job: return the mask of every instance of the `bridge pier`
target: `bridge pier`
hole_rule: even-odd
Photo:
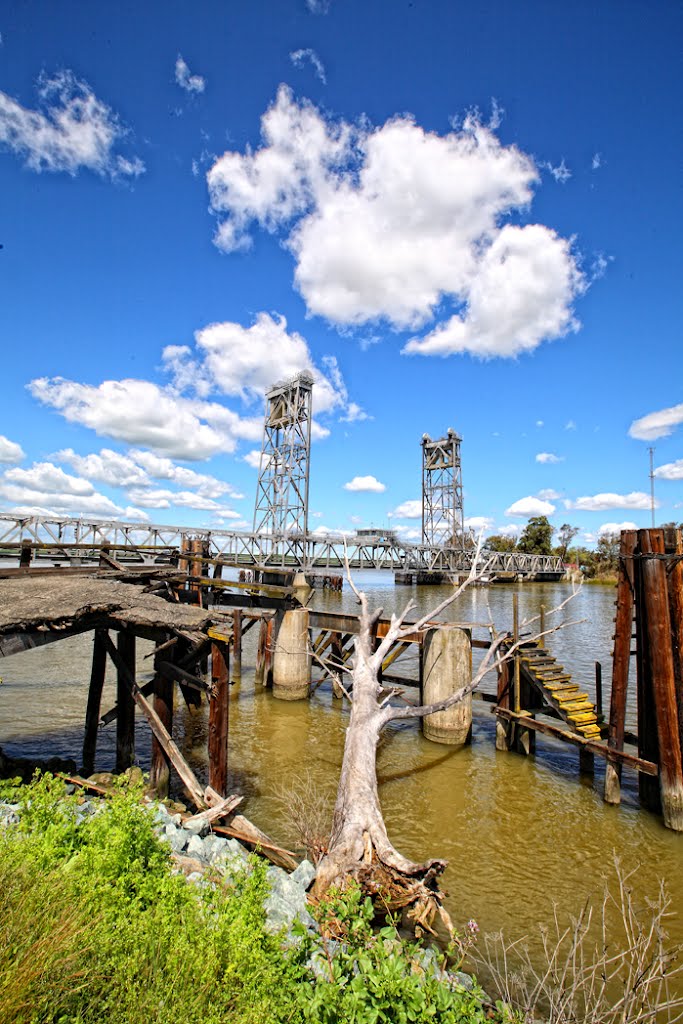
[[[305,608],[296,608],[285,612],[276,637],[273,659],[273,696],[282,700],[298,700],[307,697],[310,689],[311,669],[312,659],[309,638],[309,611]]]
[[[422,672],[423,702],[429,705],[446,699],[471,681],[472,659],[471,631],[452,626],[442,626],[426,631],[422,652]],[[472,725],[472,697],[469,693],[463,700],[444,711],[437,712],[423,718],[423,733],[426,738],[434,742],[451,745],[463,745],[470,742]]]

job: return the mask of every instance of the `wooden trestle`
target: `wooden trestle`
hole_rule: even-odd
[[[123,569],[107,555],[99,570],[34,569],[27,564],[17,570],[0,570],[0,657],[93,630],[93,656],[83,750],[84,773],[93,773],[98,729],[116,721],[118,771],[131,766],[134,755],[134,710],[145,716],[152,732],[151,780],[159,793],[167,793],[170,770],[174,770],[199,811],[219,820],[222,805],[232,833],[261,846],[282,864],[290,857],[234,811],[236,804],[228,792],[229,686],[240,680],[242,640],[249,630],[259,626],[255,684],[268,686],[273,676],[273,657],[282,616],[308,598],[305,582],[295,584],[293,571],[254,570],[250,580],[223,578],[223,571],[236,566],[209,556],[204,542],[187,541],[176,567],[145,566]],[[579,748],[582,771],[591,770],[594,755],[606,759],[605,801],[619,803],[622,766],[638,772],[640,799],[647,807],[662,811],[666,826],[683,832],[683,542],[681,531],[643,530],[622,533],[609,722],[602,721],[601,695],[595,703],[560,664],[543,641],[543,617],[537,640],[520,638],[516,599],[513,594],[513,628],[504,641],[513,656],[499,670],[496,693],[474,694],[494,705],[497,749],[532,753],[538,732]],[[307,608],[310,647],[318,679],[332,677],[335,695],[341,697],[340,672],[349,660],[359,627],[359,616]],[[188,704],[209,700],[209,786],[202,787],[172,739],[173,693],[176,684]],[[384,682],[421,690],[425,629],[445,625],[437,622],[403,637],[386,655],[382,667]],[[153,640],[154,679],[141,685],[135,677],[135,638]],[[625,725],[630,659],[635,654],[638,736],[629,735]],[[111,662],[117,674],[117,705],[102,713],[101,698],[107,662]],[[409,675],[394,675],[395,665],[411,651],[418,655]],[[378,642],[386,635],[390,621],[385,618],[375,623]],[[489,648],[489,640],[472,639],[472,647]],[[208,680],[203,663],[211,653],[211,672]],[[637,751],[625,750],[626,742],[635,743]]]

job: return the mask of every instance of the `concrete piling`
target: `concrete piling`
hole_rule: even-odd
[[[285,611],[276,639],[273,660],[273,696],[283,700],[298,700],[308,696],[311,676],[311,658],[309,639],[309,612],[304,607]]]
[[[470,682],[472,672],[471,631],[452,626],[444,626],[428,630],[425,636],[423,650],[423,703],[430,704],[444,700]],[[448,709],[423,718],[423,735],[434,742],[451,745],[464,745],[470,741],[472,724],[472,697],[469,693],[465,698]]]

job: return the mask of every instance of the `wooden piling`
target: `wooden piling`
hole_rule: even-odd
[[[668,573],[668,590],[674,664],[674,672],[679,733],[679,737],[683,747],[683,531],[679,528],[665,530],[665,549],[667,554],[671,556],[667,569]]]
[[[623,531],[621,535],[619,572],[617,588],[617,598],[610,707],[608,745],[612,749],[622,752],[624,743],[626,709],[634,610],[635,604],[634,565],[633,559],[636,543],[636,531]],[[621,799],[621,761],[616,759],[608,759],[606,763],[604,801],[610,804],[619,804]]]
[[[678,722],[678,710],[676,696],[674,660],[666,565],[663,559],[646,556],[665,554],[663,530],[640,530],[639,535],[647,635],[651,676],[651,685],[659,751],[659,779],[662,811],[665,825],[676,831],[683,831],[683,769]]]
[[[228,749],[230,676],[229,667],[229,647],[224,643],[213,641],[211,648],[212,693],[209,703],[208,757],[209,763],[209,786],[223,797],[228,796]]]
[[[636,606],[635,635],[636,653],[637,686],[638,746],[639,756],[659,765],[659,746],[652,675],[652,668],[647,623],[647,604],[645,592],[646,582],[642,571],[643,563],[642,554],[652,554],[653,552],[647,530],[642,530],[637,533],[636,549],[634,555],[634,586]],[[639,796],[641,804],[655,813],[661,813],[661,792],[658,778],[639,776]]]
[[[272,685],[272,663],[273,641],[274,618],[265,619],[261,620],[256,660],[255,681],[256,685],[267,686]]]
[[[135,701],[131,691],[126,673],[122,668],[117,668],[117,702],[118,712],[116,722],[116,772],[124,772],[133,765],[135,753]],[[136,637],[130,630],[122,629],[118,635],[117,649],[122,663],[135,678]]]
[[[242,665],[242,612],[239,608],[232,612],[232,636],[231,651],[232,655],[231,668],[231,678],[233,683],[238,684],[241,682]]]
[[[161,668],[162,661],[175,660],[178,656],[178,646],[171,649],[157,652],[154,659],[155,675],[153,683],[153,708],[168,734],[172,736],[174,684],[172,678],[162,673]],[[155,733],[152,731],[152,740],[150,774],[150,784],[160,800],[166,798],[169,793],[171,760]]]
[[[96,629],[93,636],[93,655],[86,713],[82,761],[82,772],[87,777],[94,772],[102,693],[105,680],[107,652],[106,639],[106,630]]]
[[[505,661],[498,670],[497,689],[497,707],[510,711],[511,665],[509,661]],[[501,715],[496,717],[496,749],[505,752],[509,751],[513,724]]]

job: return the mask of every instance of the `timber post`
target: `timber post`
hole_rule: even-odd
[[[272,684],[272,661],[274,617],[262,619],[260,624],[255,673],[255,684],[268,687]]]
[[[106,630],[96,629],[93,636],[93,656],[86,712],[83,751],[82,755],[83,773],[87,778],[94,772],[102,693],[105,680],[107,652],[106,639]]]
[[[126,673],[122,668],[117,668],[117,704],[118,712],[116,720],[116,771],[120,773],[125,771],[133,765],[135,753],[135,702]],[[135,679],[135,671],[136,637],[130,629],[120,629],[117,646],[122,664]]]
[[[423,685],[423,698],[425,705],[443,701],[472,681],[472,658],[471,631],[453,626],[441,626],[427,630],[424,639]],[[423,717],[423,733],[426,738],[434,742],[451,745],[463,745],[470,742],[472,726],[472,697],[470,693],[445,711],[441,711]]]
[[[177,647],[171,649],[171,653],[161,652],[155,654],[154,661],[155,676],[153,682],[153,708],[168,734],[172,735],[174,693],[174,684],[172,679],[160,673],[161,662],[165,660],[177,660],[178,651]],[[167,797],[169,793],[171,760],[161,744],[155,732],[152,731],[150,774],[150,785],[160,800]]]
[[[231,681],[235,684],[241,683],[242,665],[242,611],[239,609],[235,609],[232,614],[232,637],[231,648],[232,656]]]
[[[635,601],[633,556],[636,544],[636,531],[623,531],[621,535],[619,575],[617,587],[617,604],[616,611],[608,740],[608,748],[621,752],[624,746],[625,720]],[[621,761],[608,759],[606,763],[604,801],[610,804],[619,804],[621,799]],[[596,664],[596,691],[598,677]]]
[[[664,560],[650,556],[665,555],[664,535],[662,530],[640,530],[639,535],[641,554],[640,570],[642,574],[647,643],[649,648],[650,690],[654,703],[654,714],[659,752],[659,773],[660,795],[664,824],[675,831],[683,831],[683,773],[676,693],[673,643],[668,591],[667,568]]]
[[[297,700],[307,697],[310,689],[312,658],[309,637],[309,611],[305,608],[302,607],[285,611],[277,633],[273,657],[273,696],[282,700]]]
[[[209,702],[209,727],[208,740],[209,786],[223,797],[227,797],[228,772],[229,692],[230,688],[229,647],[225,643],[213,641],[211,647],[211,662],[212,692]]]

